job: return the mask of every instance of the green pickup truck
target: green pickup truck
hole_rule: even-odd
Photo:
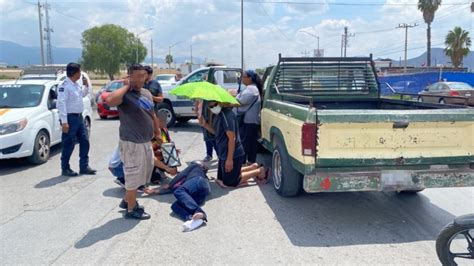
[[[307,192],[386,191],[417,192],[426,188],[474,186],[474,108],[381,98],[379,84],[371,57],[349,58],[285,58],[280,55],[278,64],[269,70],[264,85],[265,93],[261,117],[262,145],[272,153],[273,181],[274,187],[281,196],[295,196],[303,189]]]

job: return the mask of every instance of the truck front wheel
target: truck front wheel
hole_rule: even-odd
[[[167,127],[170,128],[175,124],[176,120],[176,116],[171,106],[167,102],[163,102],[158,105],[156,109],[157,114],[159,113],[163,113],[166,115],[166,119]]]
[[[302,188],[302,175],[293,168],[290,161],[290,158],[284,147],[278,142],[275,147],[273,152],[272,163],[272,172],[273,183],[274,187],[278,194],[284,197],[290,197],[297,196],[300,192]]]

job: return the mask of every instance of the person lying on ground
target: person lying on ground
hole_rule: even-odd
[[[197,161],[191,163],[189,166],[177,175],[167,184],[161,185],[161,187],[156,189],[148,189],[145,192],[151,195],[156,194],[162,195],[171,193],[175,196],[176,200],[171,206],[172,211],[183,220],[186,222],[183,225],[185,231],[190,231],[195,229],[207,221],[207,216],[203,209],[200,207],[205,201],[206,196],[211,192],[207,175],[208,168],[202,163]]]

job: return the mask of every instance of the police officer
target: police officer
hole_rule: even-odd
[[[70,167],[69,161],[75,145],[76,139],[79,144],[80,166],[80,174],[95,175],[96,171],[90,168],[88,154],[90,145],[87,130],[84,124],[82,114],[84,108],[83,103],[83,97],[89,94],[89,85],[86,79],[83,77],[83,88],[76,82],[82,77],[80,65],[76,63],[69,63],[66,68],[67,77],[59,87],[58,92],[58,97],[57,106],[59,113],[62,130],[62,140],[63,146],[61,160],[62,176],[76,176],[79,174],[73,171]]]

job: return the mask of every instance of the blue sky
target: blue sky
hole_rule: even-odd
[[[426,25],[423,21],[422,14],[416,7],[417,0],[367,0],[363,1],[345,0],[244,0],[245,48],[245,62],[248,67],[261,67],[276,62],[279,53],[288,56],[301,56],[303,51],[311,51],[317,47],[316,38],[301,31],[310,32],[320,37],[320,48],[324,49],[325,56],[338,56],[340,52],[341,36],[344,26],[349,26],[349,31],[355,35],[349,38],[348,56],[365,55],[373,53],[375,57],[390,57],[396,59],[403,55],[404,43],[404,30],[395,28],[400,23],[418,23],[419,26],[409,30],[409,58],[423,53],[426,45]],[[108,23],[119,24],[135,34],[150,28],[154,29],[140,35],[141,40],[150,48],[150,38],[153,38],[155,57],[164,58],[170,45],[181,42],[171,49],[174,56],[189,56],[191,43],[193,43],[193,56],[221,62],[237,67],[240,63],[240,0],[75,0],[49,0],[51,23],[54,30],[52,41],[54,46],[63,47],[81,47],[81,33],[88,28]],[[38,15],[34,0],[0,0],[0,39],[11,41],[27,46],[39,46]],[[460,26],[467,30],[473,30],[473,16],[470,12],[470,0],[443,0],[432,27],[432,47],[444,47],[443,42],[447,32],[456,26]]]

